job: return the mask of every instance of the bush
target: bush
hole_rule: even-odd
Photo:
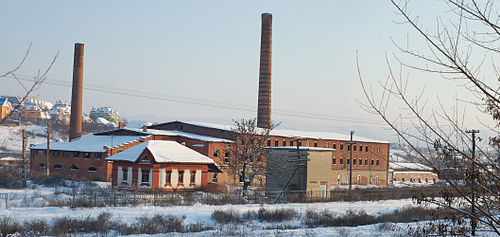
[[[73,233],[77,232],[90,233],[105,233],[112,229],[113,226],[118,226],[118,224],[111,221],[111,213],[103,212],[96,218],[87,217],[83,219],[74,218],[68,217],[61,217],[54,219],[53,224],[52,230],[53,234],[60,235],[66,233]]]
[[[137,234],[143,233],[150,234],[162,233],[177,232],[183,232],[184,230],[183,222],[186,217],[178,217],[170,215],[163,215],[157,214],[156,216],[150,217],[143,216],[138,218],[137,229]]]
[[[240,213],[231,209],[227,210],[216,210],[212,213],[211,218],[218,223],[223,224],[233,223],[236,224],[241,223],[243,222],[243,218],[241,217]],[[251,216],[251,214],[250,214],[246,216]]]
[[[23,187],[23,178],[22,174],[21,169],[16,168],[12,167],[0,167],[0,188],[15,189],[19,189]]]
[[[2,236],[6,236],[10,234],[20,233],[21,235],[23,232],[23,228],[18,222],[13,219],[9,217],[4,217],[0,219],[0,235]]]
[[[365,211],[361,210],[362,211],[347,210],[345,214],[339,216],[335,216],[330,212],[326,210],[320,213],[315,212],[307,209],[306,213],[306,217],[304,221],[305,224],[310,227],[325,226],[354,226],[372,224],[377,223],[375,216],[368,215]]]
[[[270,210],[264,208],[260,208],[258,211],[257,219],[262,222],[264,221],[267,222],[280,222],[285,221],[292,220],[299,217],[300,216],[297,211],[291,208],[282,208],[278,209]]]
[[[24,224],[25,231],[25,235],[30,236],[35,236],[48,235],[49,233],[49,227],[45,221],[43,220],[34,220],[30,221],[25,221]]]

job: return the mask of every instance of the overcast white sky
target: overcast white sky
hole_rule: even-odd
[[[58,51],[59,55],[47,81],[70,85],[72,77],[73,47],[75,42],[83,42],[85,46],[84,86],[104,89],[135,95],[131,96],[93,90],[84,90],[84,112],[88,113],[92,106],[112,106],[129,120],[167,121],[175,119],[230,123],[232,119],[256,117],[258,81],[261,13],[270,11],[273,15],[273,53],[272,98],[273,120],[282,122],[283,128],[345,132],[355,128],[358,135],[394,140],[379,118],[364,111],[357,101],[364,101],[356,71],[355,56],[358,50],[365,80],[375,86],[387,76],[385,55],[397,52],[391,40],[410,43],[416,47],[422,47],[408,26],[394,23],[399,19],[388,1],[281,1],[226,1],[1,1],[0,28],[2,32],[0,39],[0,72],[7,71],[19,61],[29,44],[33,44],[29,58],[18,73],[23,79],[36,74],[38,69],[43,69]],[[409,74],[418,79],[411,82],[410,89],[416,91],[426,87],[426,95],[433,99],[437,95],[452,106],[455,95],[468,97],[459,89],[451,88],[448,82],[426,76],[420,79],[418,74]],[[52,102],[59,99],[70,101],[71,88],[45,84],[33,95]],[[441,11],[442,6],[438,1],[428,0],[412,6],[417,14],[427,15],[431,23]],[[12,79],[6,78],[1,81],[0,94],[21,95],[24,90]],[[467,119],[471,127],[478,124],[473,117]],[[304,118],[311,115],[315,117],[328,117],[328,120]],[[156,98],[136,97],[148,93]],[[396,105],[391,113],[399,113]]]

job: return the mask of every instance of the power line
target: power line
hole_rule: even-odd
[[[223,102],[213,100],[188,97],[177,96],[151,91],[145,91],[108,86],[86,83],[83,89],[87,90],[122,95],[141,98],[171,102],[195,105],[207,107],[226,109],[250,112],[255,112],[257,111],[254,106]],[[330,115],[306,112],[294,110],[278,109],[274,109],[273,113],[276,114],[291,117],[310,119],[339,122],[343,122],[373,126],[381,127],[386,125],[385,123],[353,117],[346,116]],[[44,82],[44,84],[55,86],[67,87],[71,88],[71,82],[69,81],[50,79],[47,78]],[[16,77],[12,76],[7,76],[7,77],[25,81],[33,81],[29,75],[16,74]]]

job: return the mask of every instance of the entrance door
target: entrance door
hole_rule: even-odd
[[[320,185],[320,191],[321,199],[326,199],[327,197],[327,185]]]

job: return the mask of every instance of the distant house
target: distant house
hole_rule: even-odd
[[[283,190],[291,192],[300,192],[306,195],[307,198],[320,198],[324,199],[330,196],[331,181],[332,177],[331,166],[331,160],[333,149],[313,147],[300,147],[299,150],[295,147],[270,147],[266,149],[266,156],[267,160],[266,169],[266,183],[265,187],[267,193],[275,193]],[[295,162],[299,156],[301,162]]]
[[[24,121],[30,121],[34,123],[38,123],[40,120],[45,119],[50,119],[50,116],[48,112],[53,106],[51,103],[44,101],[32,98],[25,101],[23,107],[21,108],[20,115],[20,119]]]
[[[14,96],[12,96],[0,95],[0,98],[7,98],[12,107],[12,109],[13,109],[20,104],[20,101],[18,97]]]
[[[222,172],[213,160],[175,141],[170,141],[150,140],[137,145],[107,158],[108,161],[113,161],[112,180],[113,187],[147,189],[173,191],[176,190],[188,190],[201,188],[209,183],[209,172]]]
[[[112,108],[110,107],[103,107],[95,108],[93,107],[90,112],[89,116],[95,121],[98,119],[96,118],[103,118],[110,122],[117,124],[118,124],[120,118],[118,112]]]
[[[0,97],[0,120],[2,120],[7,117],[10,113],[12,109],[12,107],[7,98]]]
[[[56,101],[56,103],[49,111],[49,113],[50,117],[54,119],[66,121],[67,119],[69,122],[69,118],[71,113],[71,107],[68,102],[63,101],[59,100],[60,101]]]

